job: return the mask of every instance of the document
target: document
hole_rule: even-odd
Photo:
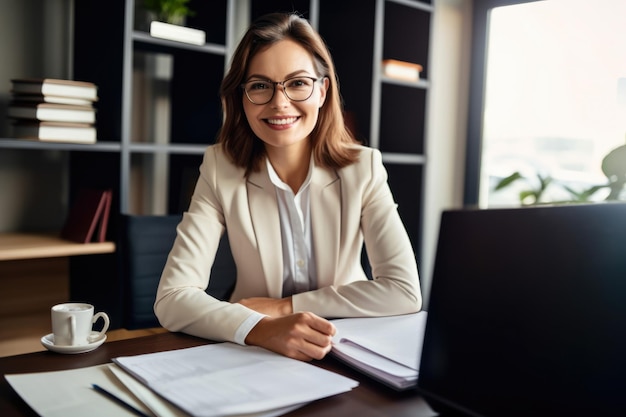
[[[197,417],[231,416],[253,414],[302,405],[311,401],[346,392],[357,386],[358,382],[307,363],[285,357],[258,347],[242,346],[227,342],[171,351],[114,358],[114,363],[132,375],[157,394],[191,415]]]
[[[418,377],[420,360],[427,315],[426,310],[417,313],[405,315],[382,317],[339,319],[332,321],[338,330],[333,339],[333,346],[331,354],[366,374],[396,389],[405,389],[415,386]]]
[[[112,401],[104,397],[92,388],[92,384],[97,384],[127,403],[149,415],[150,411],[133,393],[127,390],[124,386],[109,369],[107,364],[90,367],[61,371],[4,375],[8,382],[20,396],[40,417],[72,417],[76,416],[105,417],[136,417],[134,414]]]
[[[358,382],[307,363],[288,358],[260,348],[229,343],[221,343],[157,353],[115,358],[114,363],[62,371],[5,375],[8,382],[30,407],[43,417],[89,417],[133,416],[132,412],[94,390],[91,385],[97,384],[124,402],[149,415],[160,417],[206,416],[269,417],[279,416],[315,400],[349,391],[357,386]]]

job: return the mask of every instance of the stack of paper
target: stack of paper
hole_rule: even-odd
[[[285,357],[260,348],[223,343],[180,350],[128,357],[117,358],[113,361],[155,392],[193,416],[222,416],[269,412],[300,405],[322,398],[348,391],[357,386],[357,382],[307,363]]]
[[[425,311],[407,315],[383,317],[344,319],[334,320],[337,332],[333,340],[332,354],[342,360],[368,375],[396,389],[404,389],[412,387],[416,384],[427,315]]]
[[[160,417],[191,416],[230,416],[263,417],[278,416],[315,400],[349,391],[357,386],[358,382],[307,363],[287,358],[260,348],[241,346],[230,343],[221,343],[158,353],[115,358],[113,364],[64,371],[11,375],[4,376],[20,396],[42,417],[103,416],[124,416],[133,414],[93,389],[91,384],[96,384],[147,415]]]

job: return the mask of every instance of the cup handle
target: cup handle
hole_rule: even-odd
[[[98,334],[89,336],[88,339],[90,343],[93,343],[98,341],[102,339],[108,329],[110,322],[109,318],[107,314],[103,312],[97,312],[99,313],[95,314],[92,320],[92,324],[96,324],[94,323],[100,318],[104,319],[104,324],[102,329]]]

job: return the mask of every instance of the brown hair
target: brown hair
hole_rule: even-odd
[[[329,86],[325,102],[320,110],[317,123],[311,134],[311,143],[316,164],[330,168],[339,168],[349,165],[358,159],[358,150],[352,145],[359,143],[345,126],[343,114],[343,106],[339,92],[338,81],[331,55],[321,37],[305,19],[294,14],[274,13],[260,17],[252,24],[243,37],[234,54],[231,65],[221,84],[220,93],[224,115],[223,125],[218,134],[217,142],[222,144],[224,151],[236,165],[246,169],[246,176],[259,169],[265,153],[263,142],[254,134],[247,121],[243,108],[243,92],[241,86],[247,73],[250,60],[262,49],[283,39],[293,40],[306,49],[313,57],[318,75],[329,78]]]

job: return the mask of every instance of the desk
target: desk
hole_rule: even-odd
[[[178,333],[162,333],[138,338],[105,343],[95,351],[76,355],[64,355],[46,351],[8,357],[0,358],[0,372],[3,376],[0,382],[0,409],[3,417],[38,416],[13,390],[4,377],[5,374],[52,371],[81,368],[110,362],[114,357],[163,351],[207,344],[206,340]],[[369,379],[330,357],[314,362],[315,365],[359,381],[360,385],[352,391],[335,396],[316,401],[285,415],[291,417],[334,417],[356,416],[363,417],[425,417],[434,415],[426,403],[415,391],[397,392]]]

